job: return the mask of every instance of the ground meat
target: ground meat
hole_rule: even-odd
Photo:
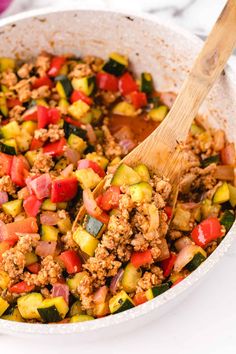
[[[16,246],[15,246],[17,249],[18,250],[25,254],[32,251],[32,249],[36,247],[40,239],[40,235],[35,233],[36,234],[23,234],[19,233],[18,235],[19,237],[19,241],[18,241]]]
[[[217,247],[217,241],[214,241],[209,244],[208,245],[205,250],[207,254],[208,257],[211,253],[215,252],[214,251]]]
[[[103,91],[99,92],[96,96],[96,97],[100,98],[103,104],[107,106],[108,106],[113,103],[120,97],[120,93],[118,92],[114,92],[116,93],[109,91]]]
[[[66,219],[68,215],[68,213],[63,209],[60,210],[59,209],[57,213],[60,219]]]
[[[102,130],[104,134],[104,141],[105,139],[104,146],[104,152],[107,157],[111,159],[115,158],[115,157],[123,155],[122,154],[122,150],[121,146],[117,143],[116,142],[114,138],[111,134],[107,126],[103,124],[102,129]]]
[[[41,77],[45,76],[46,72],[48,71],[50,67],[51,57],[48,53],[44,52],[37,57],[35,65],[37,69],[37,72],[39,75]]]
[[[16,188],[12,181],[11,177],[7,175],[5,175],[0,178],[0,191],[3,191],[8,193],[12,195],[13,194],[16,192]],[[1,169],[1,165],[0,167]]]
[[[77,78],[81,78],[89,76],[93,73],[89,65],[85,63],[78,63],[68,75],[68,76],[70,79]]]
[[[25,265],[25,257],[24,253],[19,250],[15,247],[12,248],[4,252],[2,256],[2,266],[3,270],[7,272],[10,278],[15,279],[17,279],[19,275],[23,273]]]
[[[39,152],[36,157],[33,164],[31,171],[34,173],[43,172],[49,172],[49,171],[54,165],[54,164],[53,160],[51,156],[47,154],[43,154],[42,152]]]
[[[85,63],[90,65],[90,66],[95,73],[101,70],[102,67],[104,63],[104,60],[100,58],[93,56],[85,56],[83,60],[84,60]]]
[[[62,129],[57,125],[50,124],[48,128],[49,129],[43,129],[45,128],[35,130],[34,135],[35,138],[43,141],[50,140],[50,142],[54,142],[58,140],[63,137],[64,137],[65,134],[63,129]]]
[[[13,107],[9,112],[9,116],[11,119],[12,120],[20,122],[22,122],[22,114],[25,110],[25,107],[23,106],[17,105]]]
[[[13,86],[17,84],[17,77],[15,73],[13,73],[9,68],[8,70],[3,72],[1,75],[1,84],[7,86],[8,88],[12,88]]]
[[[68,231],[66,234],[61,236],[61,240],[63,244],[65,249],[75,248],[79,247],[78,246],[73,239],[73,235],[71,231]]]
[[[0,212],[0,220],[5,223],[8,224],[6,223],[10,223],[14,221],[14,218],[10,215],[3,213],[5,212]]]
[[[145,291],[149,289],[154,286],[161,284],[162,280],[164,279],[162,270],[158,267],[155,267],[154,270],[155,273],[149,272],[147,270],[139,280],[137,284],[137,292],[140,292]]]
[[[24,79],[20,81],[15,85],[14,85],[13,89],[17,92],[19,100],[22,102],[24,102],[28,101],[31,97],[31,92],[30,79]]]
[[[33,66],[31,63],[26,63],[24,64],[18,69],[17,74],[21,79],[25,79],[29,78],[31,70],[32,70]]]
[[[81,280],[79,285],[77,289],[77,292],[80,296],[81,302],[84,310],[88,310],[92,308],[93,298],[92,292],[93,290],[92,282],[93,282],[91,277],[90,277],[89,273],[85,271],[84,274],[83,278]]]
[[[39,99],[48,98],[51,94],[51,92],[48,86],[42,86],[37,89],[34,89],[31,94],[32,99],[37,100],[35,99]]]

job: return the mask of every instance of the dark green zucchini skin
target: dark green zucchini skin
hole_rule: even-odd
[[[229,210],[225,210],[222,216],[221,217],[220,222],[225,228],[227,232],[228,232],[232,225],[233,225],[235,218],[235,216],[233,212]]]
[[[3,143],[4,142],[0,142],[0,152],[10,155],[16,155],[16,151],[14,147]]]
[[[141,88],[140,86],[141,91],[146,93],[149,94],[153,92],[153,81],[151,75],[149,80],[148,78],[147,80],[146,73],[142,73],[141,76]]]
[[[127,299],[123,302],[122,298],[121,301],[120,307],[112,314],[116,314],[130,309],[134,307],[134,305]]]
[[[199,252],[200,253],[195,254],[193,258],[186,266],[187,269],[191,272],[193,271],[200,266],[200,264],[204,261],[205,261],[206,258]]]
[[[201,166],[204,168],[213,163],[219,164],[218,163],[220,162],[220,158],[219,155],[213,155],[215,156],[211,156],[202,160],[201,162]]]
[[[158,285],[152,288],[152,292],[154,297],[156,297],[160,295],[166,291],[170,288],[170,284],[168,283],[164,283],[159,285]]]
[[[120,76],[124,73],[126,69],[125,65],[122,64],[118,62],[111,58],[109,58],[109,60],[104,64],[103,69],[106,72],[116,76]]]
[[[86,231],[95,237],[99,237],[101,232],[104,227],[104,224],[100,221],[96,219],[89,215],[87,215],[86,218]]]
[[[87,132],[86,130],[79,127],[73,125],[66,122],[64,122],[63,128],[65,133],[65,137],[67,138],[72,134],[78,136],[84,140],[86,140],[87,136]]]
[[[70,97],[71,93],[72,95],[73,89],[72,85],[69,79],[64,75],[60,75],[56,77],[55,80],[57,82],[59,81],[62,85],[64,89],[65,93],[67,97]]]
[[[47,308],[38,308],[38,311],[43,321],[47,323],[54,322],[58,322],[62,319],[55,305],[54,305]]]

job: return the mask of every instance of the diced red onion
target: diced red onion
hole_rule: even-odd
[[[96,217],[102,213],[102,211],[98,206],[91,191],[92,190],[87,189],[83,191],[83,200],[84,206],[89,215],[90,215],[96,218]]]
[[[45,241],[39,241],[38,245],[36,247],[35,252],[38,256],[43,257],[47,257],[45,256],[51,255],[53,256],[55,254],[57,243],[56,241],[49,242]]]
[[[121,268],[118,272],[112,279],[110,286],[110,290],[113,295],[115,294],[118,289],[120,283],[124,273],[124,269]]]
[[[34,179],[30,182],[29,183],[31,190],[33,190],[34,193],[38,199],[42,199],[46,198],[50,196],[52,180],[51,181],[51,177],[49,173],[45,173]]]
[[[234,143],[228,143],[221,151],[221,159],[223,164],[226,165],[235,165],[236,156],[235,152],[235,148]]]
[[[222,180],[226,180],[230,181],[234,180],[234,170],[233,166],[227,165],[218,165],[217,167],[216,165],[215,178]]]
[[[134,142],[134,141],[128,139],[124,139],[124,140],[119,141],[119,145],[120,145],[124,154],[126,154],[130,152],[136,145]]]
[[[93,298],[94,303],[99,304],[103,303],[105,302],[108,291],[108,290],[107,286],[103,286],[101,287],[94,293]]]
[[[69,160],[69,162],[73,163],[73,165],[76,165],[79,159],[80,159],[80,155],[79,152],[69,147],[66,147],[64,153],[65,157]]]
[[[4,203],[8,202],[8,196],[7,192],[1,191],[0,194],[0,205],[4,204]]]
[[[52,297],[58,297],[62,296],[68,305],[69,301],[69,289],[68,285],[60,283],[55,283],[54,285],[53,283],[52,293]]]
[[[90,143],[91,145],[92,143],[92,145],[96,143],[97,138],[93,128],[90,124],[87,124],[86,127],[88,139]]]
[[[184,247],[192,244],[192,242],[190,238],[186,236],[179,238],[175,243],[175,247],[178,252],[182,250]]]
[[[73,171],[73,164],[69,164],[65,169],[61,171],[61,175],[65,178],[69,177],[72,173]]]
[[[174,265],[174,271],[178,272],[180,271],[193,259],[194,255],[200,251],[203,252],[202,248],[196,245],[193,244],[185,246],[178,254]]]
[[[46,225],[50,225],[52,226],[57,224],[60,218],[59,217],[57,213],[52,211],[46,211],[42,213],[41,212],[40,219],[40,223]]]

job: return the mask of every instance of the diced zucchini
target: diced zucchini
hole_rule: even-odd
[[[90,77],[77,78],[73,78],[72,81],[72,85],[74,89],[75,90],[82,91],[85,95],[90,96],[94,90],[95,86],[95,77],[93,76],[88,76]]]
[[[195,254],[191,261],[186,265],[186,268],[191,272],[195,270],[204,260],[205,262],[206,256],[200,252],[196,254]]]
[[[125,164],[121,164],[117,169],[112,179],[111,184],[114,185],[120,186],[125,185],[132,185],[141,182],[141,178],[139,174],[136,172],[130,167]]]
[[[202,152],[203,152],[207,151],[212,142],[212,137],[209,131],[204,131],[204,132],[198,135],[199,145]]]
[[[94,320],[94,317],[87,315],[83,315],[83,314],[81,315],[75,315],[71,317],[70,322],[70,323],[83,322],[91,320]]]
[[[111,53],[109,56],[109,60],[104,64],[102,69],[106,72],[107,72],[116,76],[121,76],[124,72],[128,66],[128,58],[124,56],[117,53]]]
[[[102,110],[98,108],[92,108],[91,111],[92,115],[92,119],[93,123],[97,123],[100,122],[100,121],[102,117]]]
[[[121,291],[110,299],[109,303],[109,307],[111,314],[114,314],[125,311],[134,307],[134,305],[132,300],[124,290]]]
[[[98,318],[103,317],[109,314],[110,312],[109,305],[109,301],[106,301],[106,302],[98,304],[95,305],[93,309],[93,312],[96,318],[97,316]]]
[[[83,153],[87,146],[87,144],[83,139],[78,136],[74,134],[71,134],[68,139],[68,143],[70,146],[72,148],[78,151],[78,152]]]
[[[0,289],[5,290],[3,289],[7,289],[10,282],[10,278],[8,274],[9,273],[4,272],[6,271],[0,270]]]
[[[3,72],[9,69],[14,70],[16,65],[16,63],[15,59],[10,58],[6,57],[1,57],[0,60],[0,72]]]
[[[31,167],[32,166],[33,166],[35,160],[38,154],[38,152],[36,150],[32,151],[31,152],[30,150],[26,152],[25,155],[25,156],[28,161]]]
[[[27,132],[28,133],[33,136],[35,131],[37,128],[37,123],[33,121],[26,121],[24,122],[23,122],[21,126],[22,130]]]
[[[85,168],[87,169],[81,169],[76,171],[75,174],[80,184],[83,189],[92,189],[97,186],[100,181],[101,181],[101,177],[96,173],[95,174],[94,170],[90,168]]]
[[[56,227],[49,225],[42,225],[41,228],[41,239],[44,241],[50,242],[53,241],[57,241],[58,239],[58,235],[59,231]]]
[[[78,228],[73,235],[73,237],[74,241],[78,244],[81,250],[88,255],[92,257],[94,254],[99,242],[97,239],[85,230]]]
[[[66,234],[67,232],[71,230],[72,226],[72,224],[69,216],[68,216],[64,219],[60,219],[57,224],[57,225],[59,229],[62,234]]]
[[[166,116],[168,112],[168,107],[164,105],[162,105],[156,108],[151,109],[148,114],[148,117],[152,120],[156,122],[162,122],[163,120]]]
[[[107,166],[109,161],[106,157],[99,155],[95,152],[91,152],[93,153],[90,153],[86,155],[86,159],[88,159],[88,160],[96,162],[99,166],[105,170]]]
[[[80,272],[73,275],[75,276],[71,278],[67,278],[67,285],[69,286],[70,292],[71,290],[74,294],[76,292],[78,287],[80,284],[82,280],[86,274],[85,272]]]
[[[1,85],[1,91],[4,93],[6,93],[10,91],[7,86],[3,85]]]
[[[133,168],[135,172],[137,172],[141,178],[141,181],[148,182],[149,182],[150,178],[149,170],[148,170],[147,166],[143,164],[140,164],[138,165]]]
[[[32,136],[28,133],[29,132],[23,131],[20,135],[16,136],[15,140],[16,138],[17,145],[20,151],[24,152],[28,150],[29,150],[30,144],[32,140]]]
[[[7,124],[1,127],[1,133],[4,138],[7,139],[13,138],[20,134],[20,128],[17,122],[16,121],[12,121]]]
[[[136,268],[132,263],[128,263],[126,267],[125,268],[121,283],[123,288],[127,293],[131,293],[135,291],[137,286],[138,280],[141,278],[142,274],[141,270]]]
[[[68,202],[59,202],[61,203],[57,203],[57,209],[61,210],[62,209],[66,209],[68,204]]]
[[[141,91],[146,93],[149,94],[153,92],[153,82],[152,75],[149,73],[145,72],[141,74],[141,80],[140,89]]]
[[[193,136],[195,136],[204,132],[204,129],[196,124],[194,122],[191,126],[190,131]]]
[[[49,107],[49,106],[45,99],[36,99],[36,105],[39,106]]]
[[[42,204],[41,209],[43,210],[52,211],[56,211],[57,207],[57,204],[52,202],[50,199],[45,199]]]
[[[133,116],[137,115],[136,111],[133,105],[125,101],[121,101],[123,102],[120,102],[113,107],[112,112],[114,114],[126,116]]]
[[[35,319],[40,320],[40,316],[38,311],[37,308],[42,305],[43,301],[43,296],[39,293],[34,292],[29,294],[22,296],[17,299],[17,303],[21,316],[25,319]]]
[[[71,81],[64,75],[60,75],[55,78],[56,84],[56,89],[60,97],[60,98],[64,98],[64,99],[68,98],[72,94],[73,88],[71,84]]]
[[[71,317],[76,315],[80,315],[84,314],[84,311],[82,310],[82,306],[80,301],[78,300],[74,302],[70,309],[69,316]]]
[[[87,132],[86,130],[73,125],[68,123],[64,121],[64,123],[63,128],[65,133],[65,137],[67,138],[71,135],[69,134],[73,134],[85,140],[87,136]]]
[[[235,187],[230,184],[228,184],[228,187],[230,195],[229,201],[232,207],[234,208],[236,205],[236,187]]]
[[[13,139],[8,139],[3,142],[0,141],[0,152],[2,152],[6,154],[12,155],[16,155],[17,153],[17,145],[15,139],[11,138]]]
[[[55,170],[60,171],[64,169],[68,166],[68,163],[66,158],[62,157],[63,158],[60,158],[58,162],[57,162],[55,166]]]
[[[220,187],[218,187],[213,197],[213,202],[221,204],[230,200],[230,193],[228,185],[225,181]]]
[[[37,255],[33,252],[29,252],[25,254],[25,266],[28,266],[37,262],[38,260],[38,259]]]
[[[201,206],[201,213],[202,219],[205,219],[209,217],[210,216],[215,216],[217,217],[220,211],[221,207],[221,205],[219,204],[212,204],[211,200],[207,199],[206,199],[202,201]]]
[[[78,100],[68,107],[68,112],[74,119],[79,120],[89,111],[90,107],[88,104],[81,100]]]
[[[184,210],[184,209],[177,205],[175,212],[174,219],[173,217],[172,224],[173,228],[178,230],[185,231],[190,231],[190,224],[191,214],[188,210]]]
[[[8,308],[10,306],[8,302],[1,297],[0,298],[0,318]]]
[[[65,318],[66,315],[69,310],[69,308],[66,302],[62,296],[58,297],[45,299],[38,308],[38,311],[43,321],[47,323],[53,322],[57,322]]]
[[[86,221],[85,225],[86,231],[96,238],[100,238],[106,228],[106,225],[100,221],[93,217],[89,215],[86,215]]]
[[[150,300],[160,295],[166,291],[170,288],[170,284],[168,283],[165,283],[161,284],[149,289],[145,292],[145,294],[148,300]]]
[[[70,104],[69,103],[65,98],[61,98],[58,105],[61,109],[64,114],[65,111],[66,113]]]
[[[223,214],[220,219],[220,223],[224,226],[227,232],[228,232],[231,227],[233,224],[235,220],[235,216],[233,212],[229,210],[225,210]]]
[[[150,202],[152,198],[152,186],[147,182],[141,182],[130,186],[129,189],[129,193],[130,191],[131,198],[134,203],[139,203]]]
[[[8,112],[9,114],[7,103],[5,96],[0,96],[0,111],[4,117],[8,117]]]
[[[18,199],[11,201],[2,204],[2,208],[5,213],[12,216],[13,217],[17,216],[22,210],[22,200]]]
[[[118,156],[116,157],[110,162],[109,166],[115,166],[119,164],[121,160],[122,159]]]
[[[90,124],[92,121],[92,112],[90,111],[88,112],[83,116],[80,118],[80,122],[83,124]]]
[[[19,322],[24,322],[24,321],[20,313],[19,309],[15,307],[16,308],[12,308],[10,313],[6,314],[7,315],[2,316],[2,319],[10,321]]]
[[[204,168],[208,166],[213,163],[214,163],[218,164],[220,160],[220,159],[219,155],[213,155],[215,156],[211,156],[202,160],[201,162],[201,166]]]

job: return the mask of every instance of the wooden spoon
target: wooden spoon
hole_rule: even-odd
[[[228,0],[224,8],[207,39],[200,53],[196,59],[191,70],[182,87],[172,107],[164,121],[140,144],[125,157],[122,161],[131,166],[141,162],[158,175],[169,179],[175,191],[177,189],[182,168],[182,158],[181,149],[179,143],[186,140],[192,121],[196,116],[200,107],[216,80],[219,76],[236,45],[236,0]],[[84,207],[82,207],[74,222],[73,228],[76,227],[77,221],[81,219],[85,213]],[[94,191],[95,196],[101,193],[105,181],[101,181]]]

